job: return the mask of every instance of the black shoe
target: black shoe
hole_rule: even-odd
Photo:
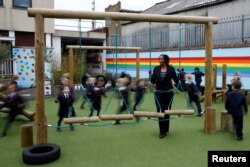
[[[238,142],[239,141],[242,141],[244,139],[241,137],[237,137]]]
[[[122,124],[118,121],[117,121],[113,124],[115,125],[119,125]]]
[[[61,128],[57,128],[57,132],[62,132]]]
[[[1,137],[5,137],[6,135],[6,133],[2,133],[0,136]]]
[[[159,136],[160,139],[164,138],[166,135],[166,133],[161,133]]]

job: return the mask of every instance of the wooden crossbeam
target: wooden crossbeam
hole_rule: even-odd
[[[216,24],[218,23],[218,18],[216,17],[195,16],[171,15],[149,14],[137,14],[131,13],[109,12],[99,12],[83,11],[61,10],[55,9],[35,8],[29,8],[28,11],[28,16],[30,17],[34,17],[39,14],[45,18],[58,18],[83,19],[104,20],[115,20],[124,21],[145,22],[149,22],[180,23],[188,23],[205,24],[209,22]]]

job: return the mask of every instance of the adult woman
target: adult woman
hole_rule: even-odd
[[[155,67],[153,71],[153,73],[151,77],[151,83],[154,84],[156,89],[154,93],[155,93],[155,101],[157,109],[157,112],[164,112],[164,110],[170,110],[174,94],[173,92],[172,79],[177,85],[178,83],[178,78],[175,71],[174,67],[169,65],[169,56],[165,54],[161,54],[159,57],[159,63],[160,65]],[[169,131],[169,115],[165,115],[165,117],[163,118],[159,118],[159,125],[160,133],[159,138],[164,138]]]

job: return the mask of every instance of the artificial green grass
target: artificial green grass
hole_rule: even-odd
[[[224,104],[220,101],[213,105],[217,108],[216,121],[216,125],[217,133],[210,135],[203,133],[204,117],[189,116],[181,117],[171,116],[170,127],[170,133],[163,139],[158,138],[159,131],[157,119],[151,119],[147,120],[143,119],[138,123],[134,121],[126,121],[117,126],[112,125],[110,121],[106,122],[103,121],[86,125],[76,125],[75,131],[70,131],[63,123],[63,133],[56,132],[55,126],[57,122],[57,110],[58,104],[54,103],[54,98],[50,98],[45,100],[46,107],[45,107],[48,123],[53,126],[48,128],[48,143],[53,143],[58,144],[61,148],[61,156],[59,160],[41,166],[52,167],[63,167],[61,166],[78,167],[82,166],[91,167],[161,167],[165,166],[176,167],[207,167],[207,152],[210,150],[249,150],[250,146],[250,123],[249,116],[244,116],[244,140],[240,142],[235,139],[232,133],[224,133],[220,132],[220,111],[224,110]],[[30,122],[21,115],[12,125],[6,137],[0,139],[0,166],[7,167],[15,167],[30,166],[22,163],[22,150],[20,140],[20,125]],[[149,93],[145,97],[140,109],[144,111],[155,111],[155,104],[153,99],[153,95]],[[118,107],[118,102],[116,98],[113,98],[107,112],[104,111],[108,98],[103,98],[103,102],[101,114],[114,114]],[[175,109],[183,109],[187,108],[184,96],[176,94],[172,108]],[[86,116],[90,113],[87,104],[84,110],[79,109],[81,99],[74,105],[78,116]],[[0,113],[0,127],[2,128],[5,121],[6,114]],[[28,107],[30,110],[34,110],[34,101],[30,101]],[[34,128],[34,142],[36,134]],[[111,92],[106,95],[110,96]],[[131,101],[133,104],[133,97]]]

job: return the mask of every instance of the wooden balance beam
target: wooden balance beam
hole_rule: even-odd
[[[165,114],[168,115],[193,115],[194,114],[194,110],[165,110]]]
[[[165,114],[165,113],[151,112],[139,111],[135,111],[134,114],[135,117],[147,117],[160,118],[164,118]]]
[[[223,88],[222,90],[214,90],[213,89],[212,94],[223,93],[224,92]]]
[[[133,120],[134,116],[133,114],[121,114],[119,115],[102,115],[101,114],[100,119],[104,121],[113,120]]]
[[[212,93],[212,101],[215,102],[216,102],[217,99],[222,98],[223,100],[223,94],[228,90],[224,89],[220,89],[222,90],[213,90]]]
[[[95,116],[96,117],[78,117],[64,118],[63,120],[65,124],[80,123],[85,123],[96,122],[100,121],[99,117]]]
[[[21,115],[23,115],[32,121],[34,120],[35,116],[35,112],[24,110],[22,110],[20,114]],[[9,113],[9,108],[3,107],[5,108],[0,109],[0,112],[7,113]]]

